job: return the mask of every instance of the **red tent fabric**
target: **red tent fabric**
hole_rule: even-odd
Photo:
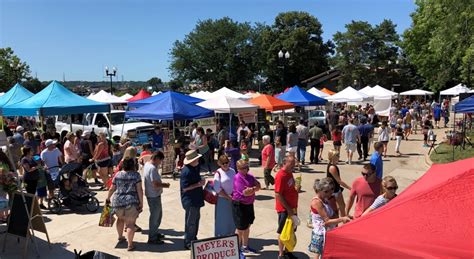
[[[136,101],[140,100],[145,99],[151,96],[151,94],[146,91],[142,89],[137,93],[137,94],[129,99],[126,100],[130,102],[132,101]]]
[[[474,258],[474,158],[471,158],[447,164],[435,164],[419,179],[389,203],[376,211],[327,233],[323,258],[330,258],[470,258]]]
[[[262,94],[250,100],[249,103],[257,105],[264,109],[268,111],[273,111],[289,109],[294,108],[294,104],[279,99],[269,95]]]

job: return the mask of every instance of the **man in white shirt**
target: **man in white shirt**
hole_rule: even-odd
[[[163,191],[163,188],[169,188],[170,184],[168,183],[163,183],[157,169],[161,164],[164,158],[163,152],[157,151],[159,152],[154,153],[149,161],[145,163],[144,168],[144,176],[145,196],[146,196],[150,211],[149,223],[148,244],[163,244],[164,235],[158,232],[161,223],[162,217],[162,210],[161,195]]]
[[[252,132],[247,126],[244,120],[240,121],[240,125],[238,129],[237,130],[237,139],[238,143],[241,143],[242,140],[244,140],[247,146],[251,148],[250,141],[252,134]],[[245,135],[241,135],[241,133],[243,134]]]
[[[46,149],[42,151],[40,155],[41,159],[44,163],[53,181],[57,182],[59,180],[58,173],[59,175],[60,166],[64,163],[63,159],[63,155],[60,150],[56,147],[56,142],[51,139],[47,139],[45,142]]]
[[[304,121],[305,120],[301,119],[298,126],[296,127],[296,131],[298,135],[298,139],[297,156],[297,160],[303,165],[304,165],[305,159],[306,149],[309,137],[309,131],[308,127],[304,125]]]

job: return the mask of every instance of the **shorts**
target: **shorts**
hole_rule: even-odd
[[[24,185],[27,192],[27,193],[31,194],[35,194],[36,193],[37,185],[38,181],[36,180],[24,180]]]
[[[109,167],[109,166],[111,163],[112,162],[110,158],[105,160],[101,160],[101,161],[96,163],[99,168]]]
[[[333,197],[337,199],[339,195],[341,195],[344,189],[341,187],[340,188],[338,192],[335,192],[331,195],[333,195]]]
[[[320,149],[322,150],[324,148],[324,144],[320,144]]]
[[[42,198],[47,196],[47,188],[45,187],[39,187],[41,188],[37,188],[37,196]]]
[[[285,212],[278,212],[278,223],[277,234],[281,234],[282,231],[286,222],[287,217],[288,219],[288,214],[285,210]]]
[[[314,231],[311,231],[311,241],[308,247],[308,250],[313,253],[317,253],[321,255],[323,253],[324,241],[324,235],[315,234]]]
[[[346,143],[345,146],[346,151],[354,152],[356,149],[356,144],[350,143]]]
[[[404,129],[410,129],[411,128],[411,124],[404,124]]]
[[[385,145],[387,145],[389,141],[380,141]]]
[[[236,227],[239,230],[245,230],[249,228],[251,224],[253,224],[255,217],[253,204],[243,204],[237,201],[233,201],[232,204],[233,208],[232,206],[233,217]]]
[[[396,124],[390,124],[390,128],[395,129],[396,128]]]
[[[333,145],[338,147],[342,146],[342,142],[340,141],[333,141]]]
[[[439,122],[440,121],[440,117],[436,117],[435,116],[434,121]]]
[[[295,147],[289,147],[287,148],[287,152],[289,152],[296,153],[297,149],[297,146],[293,146]]]
[[[139,213],[139,212],[136,206],[132,205],[132,206],[124,208],[120,208],[114,209],[114,213],[116,214],[118,218],[126,220],[134,220],[138,217]]]

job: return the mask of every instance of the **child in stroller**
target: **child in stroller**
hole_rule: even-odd
[[[97,211],[99,207],[99,201],[94,197],[96,193],[90,191],[86,181],[81,177],[82,171],[82,163],[70,163],[63,166],[59,172],[59,191],[57,195],[48,202],[48,207],[51,212],[56,213],[61,213],[61,204],[69,207],[85,205],[88,211],[93,212]]]

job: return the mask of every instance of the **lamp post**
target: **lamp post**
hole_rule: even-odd
[[[116,76],[117,69],[115,68],[117,67],[113,67],[111,72],[110,70],[109,72],[109,69],[106,65],[105,70],[105,72],[106,76],[110,77],[110,94],[113,94],[112,79],[112,78]]]
[[[397,68],[399,64],[399,60],[398,59],[394,62],[396,63],[391,63],[393,62],[390,60],[388,60],[387,65],[388,63],[389,72],[392,72],[393,75],[393,72],[397,72]],[[394,80],[392,80],[392,84],[391,91],[395,91],[395,87],[399,87],[401,85],[398,83],[394,83]],[[392,64],[396,67],[392,68]],[[392,78],[394,79],[395,77],[393,76]]]
[[[280,50],[277,55],[278,55],[279,65],[280,69],[281,67],[283,71],[283,75],[282,77],[284,86],[286,87],[286,66],[288,63],[290,58],[290,54],[289,51],[283,52],[283,50]]]
[[[209,91],[212,89],[211,86],[211,78],[210,78],[211,76],[210,75],[214,72],[213,69],[207,69],[205,70],[207,77],[208,81],[207,83],[207,87]]]

